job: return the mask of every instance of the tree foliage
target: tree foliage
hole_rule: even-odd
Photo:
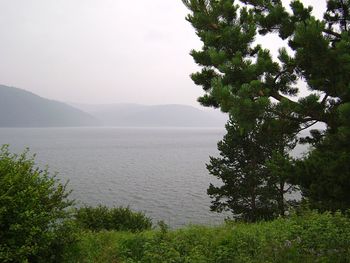
[[[316,208],[322,211],[334,211],[338,210],[345,211],[350,208],[350,198],[349,194],[350,186],[350,138],[349,133],[350,129],[346,128],[343,129],[339,128],[339,132],[332,134],[328,134],[322,141],[315,144],[315,149],[303,160],[297,162],[297,167],[304,196],[308,198],[312,207]]]
[[[208,194],[213,198],[211,209],[218,212],[225,210],[232,211],[235,218],[237,218],[252,222],[263,219],[271,219],[279,215],[283,215],[291,203],[286,200],[285,195],[294,189],[288,184],[291,172],[291,161],[288,153],[289,147],[294,147],[291,138],[277,136],[272,140],[266,140],[266,136],[268,135],[272,125],[265,120],[258,123],[248,132],[241,132],[240,127],[232,117],[226,126],[227,132],[223,140],[218,143],[218,148],[220,152],[220,157],[211,157],[210,162],[207,166],[210,173],[222,181],[221,186],[215,186],[211,184],[208,189]],[[284,171],[279,170],[283,167]]]
[[[33,157],[28,157],[26,152],[19,155],[9,153],[8,146],[3,146],[0,151],[0,262],[59,262],[61,250],[64,244],[73,240],[72,230],[69,227],[69,213],[66,209],[72,205],[72,201],[67,199],[69,193],[66,189],[66,185],[61,184],[55,177],[50,175],[48,171],[36,168]]]
[[[350,91],[350,37],[349,32],[350,14],[350,0],[328,0],[323,19],[317,19],[312,12],[313,8],[304,6],[302,2],[297,0],[290,1],[290,12],[280,0],[182,0],[191,12],[186,19],[192,24],[203,45],[201,49],[191,51],[192,56],[202,70],[191,75],[193,81],[204,89],[205,93],[198,101],[205,106],[219,107],[223,112],[227,112],[235,119],[241,130],[248,132],[253,129],[259,119],[263,119],[267,115],[282,123],[275,130],[286,128],[285,133],[297,135],[301,130],[311,127],[318,122],[326,124],[326,129],[312,132],[310,137],[303,140],[313,144],[315,150],[299,166],[300,182],[304,195],[316,202],[310,203],[328,202],[336,208],[350,208],[350,203],[344,199],[342,194],[349,190],[349,186],[343,181],[350,181],[350,173],[348,169],[341,169],[347,161],[350,149],[340,142],[349,139]],[[263,47],[255,40],[267,38],[272,34],[277,35],[284,44],[279,47],[277,59],[273,57],[272,51]],[[318,198],[327,187],[331,189],[339,189],[330,195],[326,194],[323,198]],[[332,163],[328,168],[327,163]]]
[[[204,105],[219,107],[225,112],[230,112],[241,125],[246,122],[253,121],[267,110],[275,113],[282,118],[287,118],[301,126],[307,125],[314,121],[321,121],[330,126],[337,124],[339,120],[337,110],[341,104],[349,103],[350,37],[348,31],[348,14],[350,3],[347,1],[328,1],[328,8],[324,19],[320,21],[312,15],[312,7],[306,7],[299,1],[292,1],[290,5],[292,13],[288,12],[280,0],[250,0],[243,1],[221,0],[189,0],[184,2],[192,12],[186,19],[195,27],[197,34],[203,43],[202,49],[190,52],[196,63],[202,67],[201,71],[193,74],[192,78],[196,84],[202,86],[207,93],[198,100]],[[283,47],[279,48],[279,55],[276,61],[272,56],[270,50],[265,49],[254,41],[258,35],[264,36],[269,33],[276,33],[286,44],[289,48]],[[299,96],[297,101],[290,98],[300,93],[300,88],[296,85],[298,80],[305,80],[311,94],[304,96]],[[338,6],[342,2],[344,7]]]

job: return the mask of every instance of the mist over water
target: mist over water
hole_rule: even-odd
[[[10,144],[10,151],[21,152],[28,146],[32,152],[37,154],[36,160],[41,167],[48,165],[51,172],[59,172],[58,177],[64,181],[69,180],[69,186],[73,191],[71,197],[77,200],[78,205],[86,204],[91,205],[104,204],[110,206],[129,206],[133,209],[143,211],[155,221],[163,220],[172,227],[178,227],[182,225],[191,223],[200,224],[217,224],[222,222],[225,216],[209,211],[210,199],[205,192],[211,182],[218,182],[208,172],[205,167],[210,155],[217,155],[217,143],[225,133],[225,129],[213,128],[28,128],[24,129],[10,128],[0,129],[0,144]]]

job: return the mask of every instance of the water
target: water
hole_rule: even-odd
[[[217,183],[216,179],[209,175],[204,165],[209,159],[209,155],[218,155],[216,145],[225,133],[225,129],[205,128],[29,128],[6,128],[0,130],[0,144],[10,144],[11,151],[20,152],[27,146],[32,152],[37,154],[36,160],[40,166],[49,165],[50,171],[59,173],[58,177],[64,181],[69,180],[69,186],[73,191],[71,197],[77,200],[79,205],[86,204],[91,205],[104,204],[110,206],[129,206],[133,209],[144,212],[156,221],[163,220],[172,227],[178,227],[189,223],[200,224],[217,224],[223,221],[224,216],[209,211],[210,199],[206,194],[206,190],[210,182]]]

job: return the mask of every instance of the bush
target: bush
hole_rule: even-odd
[[[109,208],[105,206],[100,205],[97,207],[86,206],[78,209],[77,208],[75,217],[78,225],[85,229],[88,229],[94,231],[109,230],[126,231],[130,231],[134,232],[146,230],[152,228],[152,223],[150,218],[146,217],[143,213],[139,212],[134,212],[127,208],[120,207],[116,208]]]
[[[74,239],[69,223],[69,217],[70,213],[66,209],[73,204],[67,198],[69,194],[66,190],[66,184],[61,184],[55,176],[51,176],[47,170],[41,170],[35,166],[34,156],[28,158],[28,150],[19,155],[9,153],[7,145],[0,147],[0,262],[59,262],[63,246]]]

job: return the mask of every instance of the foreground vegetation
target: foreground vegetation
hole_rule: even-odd
[[[157,229],[153,228],[151,219],[138,212],[133,212],[127,208],[108,208],[104,206],[73,208],[73,202],[67,198],[69,193],[61,183],[47,172],[36,168],[32,157],[28,157],[26,152],[20,155],[12,154],[8,151],[8,146],[3,146],[0,152],[0,262],[118,262],[147,262],[152,263],[165,262],[251,262],[350,262],[350,218],[343,213],[320,213],[308,211],[285,218],[281,217],[272,221],[263,221],[255,223],[229,222],[219,227],[191,226],[176,230],[171,230],[163,223],[159,223]]]
[[[66,184],[62,184],[57,178],[46,170],[41,170],[35,165],[34,156],[28,156],[28,150],[19,155],[10,153],[7,144],[0,148],[0,262],[63,262],[62,256],[64,249],[76,243],[82,231],[87,230],[99,231],[103,229],[134,232],[146,230],[152,227],[151,219],[138,212],[133,212],[128,208],[108,208],[104,206],[92,207],[84,207],[77,209],[73,207],[74,202],[68,198],[70,192],[66,188]]]
[[[350,262],[350,219],[339,213],[333,215],[329,213],[320,214],[314,212],[301,216],[294,215],[287,219],[280,218],[270,222],[263,222],[251,224],[241,223],[230,223],[217,227],[191,226],[181,229],[169,231],[163,224],[160,229],[136,233],[111,231],[94,232],[90,231],[83,231],[78,242],[73,246],[69,246],[65,252],[65,262],[148,262],[152,263],[161,262],[273,262]]]
[[[68,199],[69,190],[47,171],[37,168],[33,158],[24,153],[19,155],[9,153],[8,146],[3,146],[0,151],[0,262],[147,262],[151,263],[164,262],[302,262],[350,262],[350,220],[347,214],[326,212],[322,214],[315,212],[304,212],[300,215],[295,214],[288,218],[278,218],[272,221],[261,221],[256,223],[230,222],[218,227],[192,226],[170,231],[164,223],[159,223],[158,229],[152,229],[152,220],[141,213],[133,212],[128,208],[84,207],[77,209],[73,207],[74,202]]]
[[[37,168],[34,162],[34,156],[29,156],[27,151],[19,155],[10,153],[7,144],[0,148],[0,262],[41,262],[60,261],[60,257],[63,247],[75,240],[73,233],[73,226],[70,222],[71,216],[69,209],[73,203],[68,197],[69,193],[66,189],[66,185],[59,182],[55,175],[51,175],[48,171]]]

